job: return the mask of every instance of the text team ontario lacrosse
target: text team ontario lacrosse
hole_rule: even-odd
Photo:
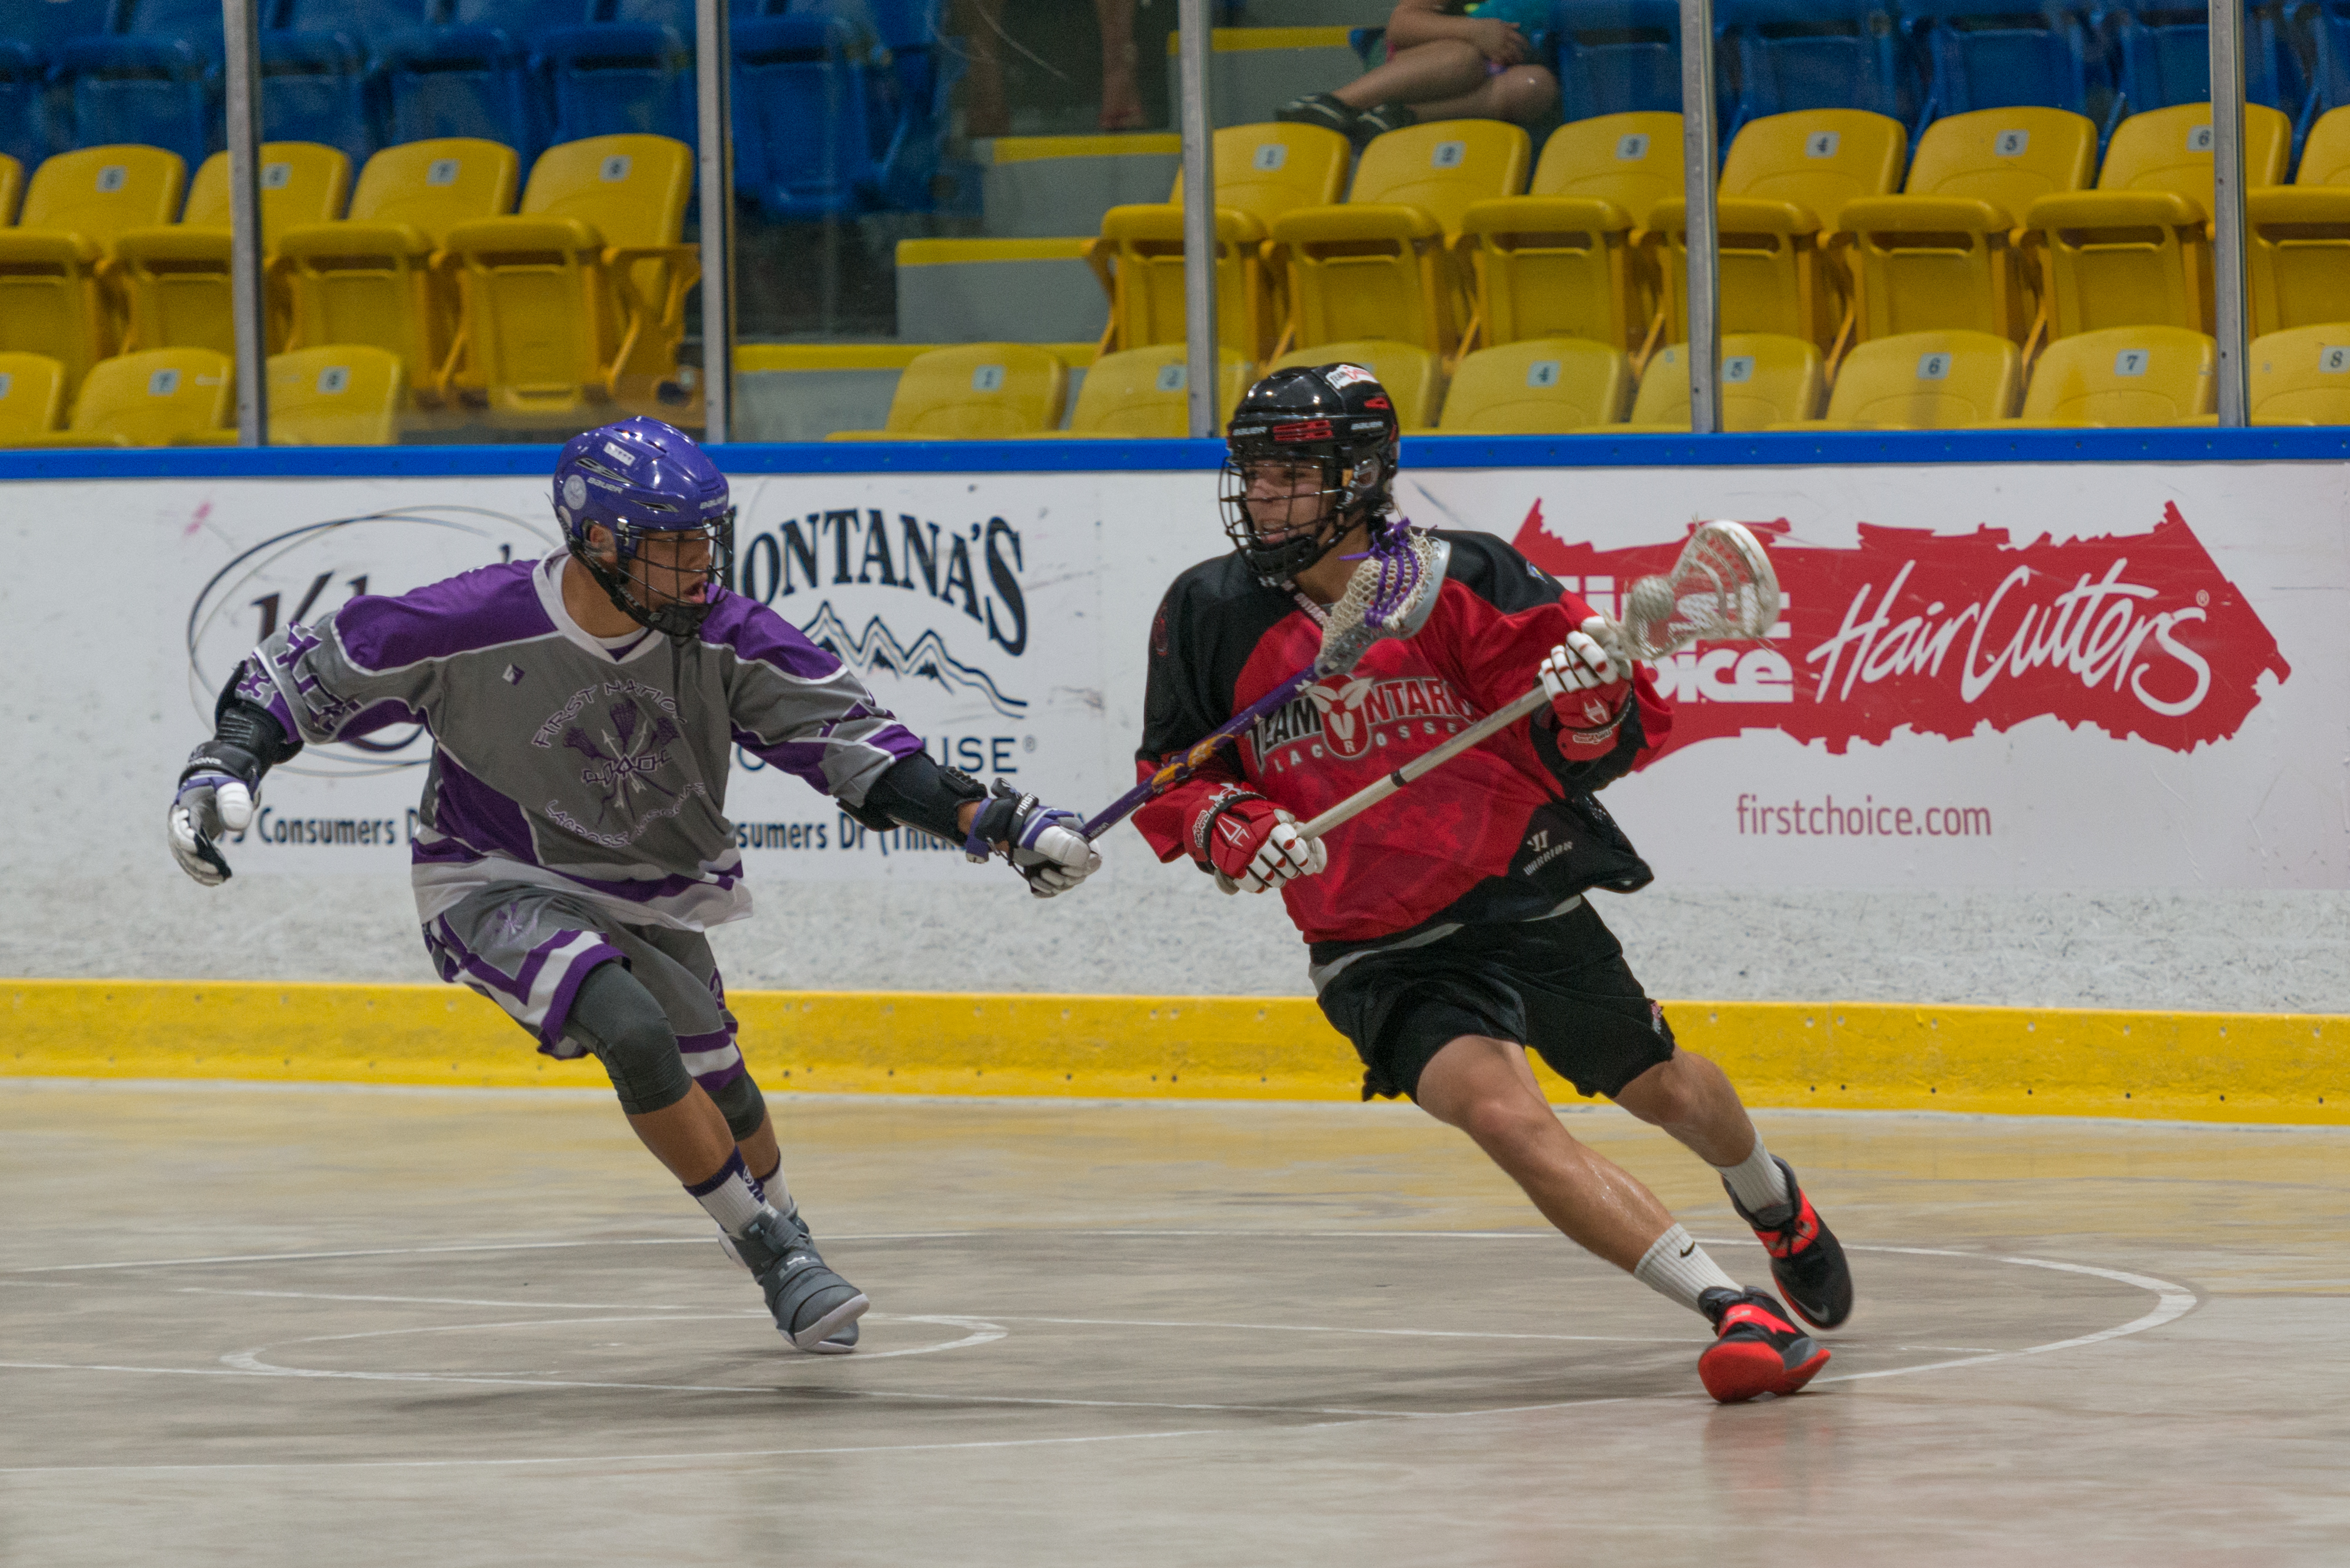
[[[363,595],[255,647],[217,697],[213,733],[187,761],[168,815],[173,855],[203,884],[231,875],[217,841],[253,823],[264,774],[304,748],[421,722],[434,742],[411,844],[411,882],[424,943],[440,974],[494,1001],[552,1057],[598,1059],[634,1133],[708,1214],[794,1348],[816,1355],[853,1354],[868,1297],[824,1262],[786,1181],[774,1123],[741,1053],[706,929],[752,912],[736,828],[723,809],[735,745],[831,796],[847,824],[927,835],[1012,867],[1039,898],[1074,892],[1103,862],[1092,838],[1127,814],[1161,862],[1187,858],[1230,894],[1282,893],[1321,1007],[1361,1058],[1364,1097],[1401,1096],[1471,1137],[1565,1236],[1711,1324],[1700,1378],[1724,1403],[1796,1392],[1830,1357],[1806,1330],[1839,1327],[1854,1305],[1846,1258],[1786,1163],[1769,1154],[1722,1071],[1678,1045],[1588,896],[1638,891],[1653,875],[1595,795],[1651,758],[1671,723],[1641,640],[1486,533],[1419,530],[1395,510],[1399,421],[1372,373],[1344,363],[1276,371],[1250,389],[1231,420],[1219,510],[1232,549],[1178,576],[1153,617],[1137,790],[1094,819],[941,764],[837,658],[757,599],[730,591],[734,512],[724,476],[682,432],[639,416],[572,438],[556,463],[552,500],[566,544],[545,559],[490,566],[395,597]],[[1776,1294],[1726,1273],[1643,1184],[1566,1132],[1527,1064],[1530,1050],[1577,1087],[1661,1128],[1718,1170],[1732,1207],[1767,1247]]]

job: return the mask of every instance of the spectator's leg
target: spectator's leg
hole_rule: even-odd
[[[1492,119],[1521,122],[1540,119],[1552,111],[1558,99],[1557,82],[1549,69],[1535,66],[1515,66],[1483,79],[1471,90],[1434,101],[1413,102],[1412,106],[1421,121],[1452,119]]]
[[[1006,0],[961,0],[964,19],[962,32],[968,54],[964,104],[966,134],[974,137],[997,137],[1009,131],[1009,114],[1004,99],[1001,49],[1003,43],[1002,18]]]
[[[1099,125],[1103,130],[1119,130],[1141,128],[1146,119],[1139,90],[1134,28],[1135,0],[1095,0],[1101,37],[1102,78]]]
[[[1479,91],[1487,79],[1484,57],[1471,44],[1456,39],[1440,39],[1404,49],[1353,82],[1336,89],[1333,96],[1357,111],[1384,103],[1397,102],[1419,106],[1430,99],[1457,100]],[[1441,115],[1423,112],[1423,118],[1447,118]]]

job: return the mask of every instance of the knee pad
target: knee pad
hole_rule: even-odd
[[[650,992],[619,962],[608,961],[597,967],[577,991],[565,1031],[583,1042],[606,1068],[625,1113],[640,1116],[665,1109],[686,1098],[694,1082],[682,1063],[673,1026]]]
[[[739,1143],[752,1136],[765,1119],[766,1112],[762,1093],[746,1070],[729,1083],[711,1092],[711,1096],[723,1114],[732,1135]]]

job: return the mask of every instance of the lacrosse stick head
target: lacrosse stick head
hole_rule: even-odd
[[[1318,680],[1350,670],[1380,639],[1409,639],[1424,626],[1439,596],[1449,559],[1449,545],[1399,520],[1375,524],[1373,546],[1357,564],[1342,596],[1327,611],[1321,647],[1315,662],[1315,675]]]
[[[1667,575],[1642,577],[1634,583],[1625,597],[1623,624],[1627,652],[1636,659],[1652,659],[1701,640],[1752,640],[1767,636],[1781,612],[1781,592],[1775,573],[1760,543],[1749,530],[1736,522],[1712,521],[1699,525]]]

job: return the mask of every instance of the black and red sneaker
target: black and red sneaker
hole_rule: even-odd
[[[1737,1292],[1717,1286],[1700,1293],[1700,1307],[1716,1326],[1717,1339],[1699,1358],[1700,1376],[1711,1397],[1723,1404],[1742,1402],[1767,1394],[1783,1397],[1796,1393],[1830,1360],[1830,1355],[1796,1326],[1775,1298],[1758,1288]]]
[[[1772,1259],[1772,1274],[1788,1303],[1810,1325],[1824,1330],[1836,1329],[1849,1317],[1855,1302],[1851,1272],[1843,1248],[1815,1212],[1787,1161],[1773,1155],[1794,1199],[1783,1220],[1770,1225],[1744,1208],[1724,1182],[1734,1209],[1764,1245]]]

